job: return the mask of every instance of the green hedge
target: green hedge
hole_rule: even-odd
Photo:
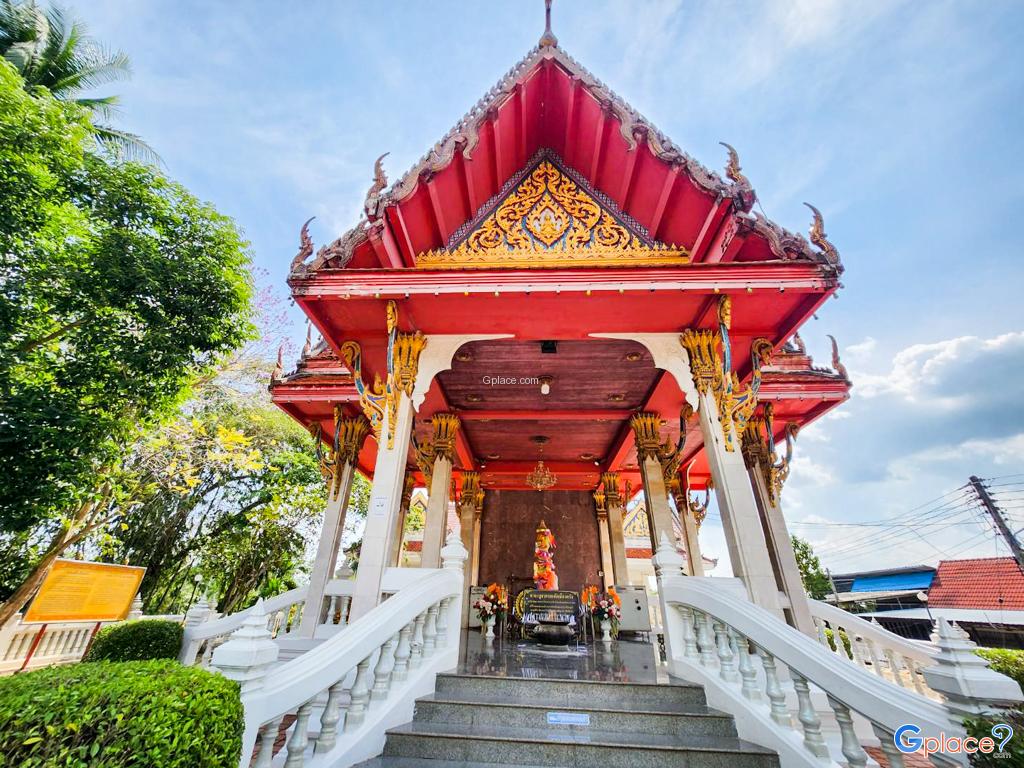
[[[0,767],[9,768],[236,768],[240,760],[243,714],[237,684],[217,674],[168,660],[118,663],[105,662],[48,668],[0,679]]]
[[[88,662],[99,661],[138,661],[160,659],[177,659],[181,648],[183,633],[183,627],[176,622],[156,619],[143,619],[109,626],[104,628],[97,634],[87,655],[83,660]]]
[[[972,757],[972,765],[984,768],[1010,768],[1010,766],[1024,766],[1024,707],[1018,707],[1000,715],[974,718],[964,721],[969,734],[978,738],[991,735],[991,727],[998,723],[1006,723],[1014,727],[1014,734],[1010,742],[1005,745],[1004,756],[977,754]],[[988,660],[992,669],[1014,679],[1024,688],[1024,651],[1018,650],[982,648],[975,651],[978,655]]]

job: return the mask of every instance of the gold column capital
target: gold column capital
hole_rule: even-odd
[[[622,502],[622,493],[620,487],[620,481],[618,472],[603,472],[600,479],[607,502],[608,506],[619,506]]]
[[[643,462],[647,457],[659,458],[661,450],[661,439],[660,434],[661,418],[659,414],[651,412],[637,412],[630,417],[630,425],[634,433],[638,461]]]
[[[411,497],[415,488],[415,477],[412,471],[407,470],[405,474],[403,485],[403,490],[401,500],[401,509],[408,512],[411,502]]]
[[[442,455],[453,463],[455,458],[455,447],[456,435],[460,427],[460,419],[453,413],[435,413],[431,420],[433,430],[432,441],[431,441],[434,459]]]
[[[465,471],[461,473],[462,484],[462,488],[459,501],[460,511],[463,509],[471,509],[478,513],[482,509],[485,493],[481,485],[479,472],[473,471]]]
[[[603,514],[607,515],[606,500],[606,495],[605,491],[599,488],[593,492],[593,496],[597,513],[599,517]]]
[[[721,391],[723,383],[721,360],[718,352],[719,334],[709,330],[686,329],[680,336],[680,343],[686,350],[688,354],[691,373],[696,387],[699,392],[711,392],[716,394]]]

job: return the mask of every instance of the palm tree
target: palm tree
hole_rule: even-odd
[[[131,159],[155,160],[157,155],[139,136],[115,128],[106,121],[114,114],[118,96],[94,97],[82,96],[83,92],[103,84],[123,79],[131,75],[130,61],[125,53],[106,49],[89,36],[84,25],[56,5],[44,10],[33,0],[0,0],[0,56],[15,67],[24,79],[27,88],[44,87],[60,100],[73,102],[92,112],[94,133],[101,145],[113,154]]]

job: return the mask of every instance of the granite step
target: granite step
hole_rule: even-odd
[[[662,709],[633,705],[628,708],[593,703],[587,699],[579,699],[570,704],[558,706],[532,699],[517,699],[509,697],[497,702],[485,697],[448,692],[425,697],[416,701],[415,722],[452,724],[469,727],[511,727],[537,729],[589,729],[593,732],[622,731],[639,734],[688,735],[737,737],[733,717],[704,707],[686,709],[685,705],[675,705]],[[589,720],[589,726],[573,725],[553,726],[549,724],[549,714],[583,715]]]
[[[416,768],[421,766],[425,768],[549,768],[549,766],[529,765],[514,763],[473,762],[402,757],[376,757],[358,764],[352,768]]]
[[[561,680],[541,678],[501,678],[466,674],[447,673],[436,676],[436,697],[461,699],[467,696],[477,700],[488,700],[498,703],[510,700],[544,702],[551,707],[565,708],[584,701],[590,706],[614,708],[633,711],[644,709],[666,712],[701,712],[706,708],[706,698],[702,687],[695,685]]]
[[[413,721],[408,724],[388,731],[383,758],[409,758],[501,764],[547,766],[601,766],[609,768],[677,768],[681,765],[704,768],[779,768],[776,753],[733,737],[716,736],[647,734],[596,731],[589,728],[529,728],[466,726],[456,724]]]

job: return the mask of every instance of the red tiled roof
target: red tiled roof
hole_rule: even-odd
[[[935,608],[962,608],[987,609],[1024,610],[1024,575],[1012,557],[946,560],[940,562],[928,596],[928,606]]]

